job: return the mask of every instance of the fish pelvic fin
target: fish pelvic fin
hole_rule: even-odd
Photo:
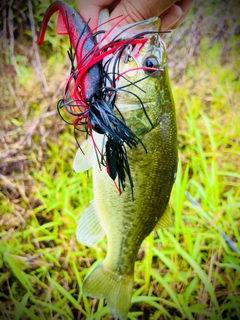
[[[127,315],[129,311],[131,304],[131,299],[133,284],[133,275],[123,276],[109,270],[105,267],[104,260],[90,273],[84,281],[83,286],[83,293],[88,296],[100,299],[105,298],[107,301],[111,312],[117,319],[122,320],[127,319]]]

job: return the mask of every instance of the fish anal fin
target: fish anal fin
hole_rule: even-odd
[[[57,34],[60,35],[68,35],[69,33],[69,31],[67,25],[66,25],[64,17],[62,12],[60,11],[58,15],[57,26]]]
[[[100,217],[95,207],[94,201],[92,201],[91,205],[88,207],[82,215],[79,222],[76,233],[77,238],[78,242],[79,242],[87,246],[92,247],[96,245],[99,241],[101,241],[105,234],[105,232],[101,223]]]
[[[88,296],[99,299],[104,298],[107,300],[110,310],[114,316],[118,319],[123,320],[127,319],[127,315],[129,311],[131,304],[131,299],[133,284],[133,275],[120,275],[110,270],[106,269],[103,261],[90,273],[84,281],[83,286],[83,293]]]
[[[157,223],[154,229],[155,230],[162,228],[165,228],[172,227],[173,223],[172,221],[171,210],[169,206],[169,204],[168,204],[164,212]]]

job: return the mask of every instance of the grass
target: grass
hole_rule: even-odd
[[[143,243],[136,262],[133,296],[129,319],[240,319],[240,258],[239,254],[240,242],[239,232],[240,204],[240,166],[239,127],[240,115],[238,106],[239,88],[237,49],[238,36],[232,36],[223,52],[224,38],[218,38],[212,43],[210,35],[202,38],[195,49],[198,54],[188,59],[183,72],[175,76],[179,61],[170,49],[169,53],[173,90],[176,104],[179,134],[179,162],[178,173],[171,197],[171,203],[174,219],[174,226],[166,230],[158,230],[148,236]],[[61,56],[52,57],[50,62],[42,55],[43,71],[48,81],[49,92],[42,90],[41,83],[29,65],[23,65],[24,81],[9,79],[16,95],[9,96],[11,89],[2,86],[2,96],[7,98],[2,112],[3,118],[1,134],[2,157],[0,184],[0,319],[111,319],[108,308],[103,300],[90,299],[84,296],[81,291],[83,280],[91,268],[106,255],[107,246],[105,238],[96,248],[89,248],[77,243],[75,233],[78,220],[93,197],[92,190],[91,173],[75,174],[72,166],[76,145],[71,129],[62,123],[54,111],[56,102],[61,94],[64,81],[68,72],[68,61]],[[177,32],[186,32],[190,40],[197,38],[184,27]],[[169,49],[173,44],[181,46],[176,40],[172,44],[169,39]],[[198,16],[199,11],[195,10],[191,19]],[[198,24],[197,35],[203,31]]]

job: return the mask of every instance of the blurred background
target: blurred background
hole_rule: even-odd
[[[56,35],[56,15],[51,19],[43,46],[39,48],[36,43],[44,13],[52,1],[44,0],[7,1],[3,0],[0,5],[1,10],[0,95],[0,302],[0,319],[111,319],[108,308],[103,300],[88,299],[81,293],[82,281],[94,262],[104,259],[107,248],[105,238],[96,248],[88,248],[76,242],[75,231],[79,218],[93,197],[92,190],[91,172],[78,174],[73,171],[72,166],[77,147],[72,128],[63,122],[57,114],[56,103],[62,98],[64,86],[70,71],[70,63],[67,53],[69,46],[69,38]],[[240,1],[205,1],[197,0],[191,13],[182,26],[164,38],[169,58],[169,69],[177,112],[179,152],[180,159],[177,178],[171,197],[174,225],[169,230],[157,230],[144,241],[136,263],[134,291],[129,319],[240,319],[240,236],[240,159],[239,132],[240,128],[239,93]],[[76,2],[68,0],[69,4],[76,8]]]

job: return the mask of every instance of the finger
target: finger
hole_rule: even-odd
[[[79,0],[77,1],[78,7],[78,11],[85,21],[87,21],[90,19],[91,19],[89,23],[90,28],[93,29],[98,26],[98,20],[99,14],[102,8],[109,6],[113,4],[114,0]]]
[[[169,30],[178,22],[182,15],[182,9],[177,5],[172,5],[172,6],[161,15],[160,14],[161,24],[161,31],[164,31]]]
[[[191,10],[193,6],[195,1],[193,0],[183,0],[176,3],[176,5],[177,5],[181,8],[182,12],[182,16],[180,18],[171,28],[172,29],[174,29],[181,25],[188,15]]]
[[[80,14],[86,22],[87,21],[90,19],[92,19],[89,22],[89,26],[92,30],[93,29],[98,25],[98,19],[101,8],[97,6],[90,6],[90,5],[86,7],[87,8],[82,7],[79,9],[78,10]]]

